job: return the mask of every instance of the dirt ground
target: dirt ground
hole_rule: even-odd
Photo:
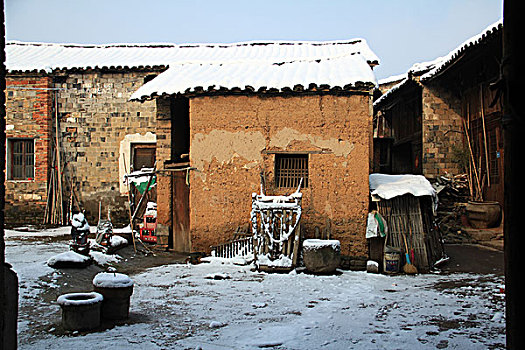
[[[495,249],[491,249],[480,245],[470,244],[449,244],[445,246],[445,250],[450,259],[446,263],[441,266],[441,270],[445,272],[461,272],[485,274],[494,274],[500,276],[504,276],[504,256],[503,252]]]
[[[20,304],[19,318],[28,325],[28,331],[20,335],[22,343],[26,343],[33,338],[39,338],[49,333],[58,336],[66,334],[60,324],[60,311],[54,303],[59,295],[66,293],[91,290],[93,276],[107,269],[93,264],[88,267],[80,269],[64,268],[57,270],[55,274],[42,277],[38,283],[39,294],[31,297],[34,301],[27,300]],[[440,267],[442,273],[469,273],[485,275],[490,279],[494,276],[504,276],[503,252],[489,249],[478,245],[453,244],[444,246],[449,260]],[[154,252],[155,256],[148,252],[141,246],[137,245],[137,252],[135,252],[132,243],[116,252],[121,258],[119,262],[112,265],[117,268],[119,272],[132,276],[140,273],[149,268],[176,263],[186,264],[187,254],[179,254],[171,252]],[[151,313],[130,313],[130,318],[124,322],[127,324],[143,323],[156,317],[155,310]],[[43,241],[67,244],[68,237],[55,237],[46,239]],[[115,326],[115,322],[101,325],[103,329],[109,329]],[[467,279],[460,282],[463,286],[476,282]],[[32,286],[21,283],[19,288],[32,288]],[[447,285],[436,285],[435,289],[451,287]],[[49,319],[58,320],[50,325]],[[41,318],[42,314],[46,314],[46,318]]]

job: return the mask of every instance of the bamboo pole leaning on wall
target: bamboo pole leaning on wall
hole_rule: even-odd
[[[490,178],[489,163],[488,151],[487,140],[486,127],[484,111],[484,100],[483,89],[483,85],[480,85],[480,95],[481,109],[481,113],[483,132],[484,143],[485,157],[486,172],[488,188],[491,184]]]

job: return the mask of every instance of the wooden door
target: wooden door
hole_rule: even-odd
[[[172,213],[173,221],[172,219],[173,250],[180,252],[191,252],[191,243],[189,227],[189,186],[186,182],[186,171],[174,171],[172,177]]]

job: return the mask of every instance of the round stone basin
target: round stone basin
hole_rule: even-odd
[[[102,303],[101,314],[103,318],[107,319],[116,320],[125,319],[129,317],[130,298],[133,292],[133,288],[134,282],[125,274],[110,272],[104,272],[96,275],[93,280],[93,284],[95,292],[102,294],[104,298]]]
[[[99,293],[93,292],[87,293],[72,293],[64,294],[58,297],[57,302],[60,306],[62,310],[62,324],[64,329],[74,331],[89,330],[94,329],[100,326],[101,305],[104,297]]]

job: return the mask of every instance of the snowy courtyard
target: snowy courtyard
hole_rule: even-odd
[[[134,252],[131,245],[109,256],[100,253],[95,259],[99,263],[84,269],[53,269],[46,264],[49,258],[68,250],[69,227],[41,232],[21,232],[6,230],[6,259],[17,273],[19,280],[19,299],[18,340],[20,349],[296,349],[446,349],[504,349],[505,340],[504,279],[500,274],[485,274],[438,272],[413,276],[401,275],[391,276],[339,270],[336,275],[318,276],[296,271],[286,274],[270,274],[254,271],[252,265],[243,265],[238,261],[210,258],[197,265],[165,260],[161,266],[157,258]],[[59,295],[70,292],[93,291],[91,281],[98,272],[106,270],[107,265],[129,275],[135,282],[128,321],[103,326],[92,332],[67,332],[61,326],[61,312],[56,300]]]

